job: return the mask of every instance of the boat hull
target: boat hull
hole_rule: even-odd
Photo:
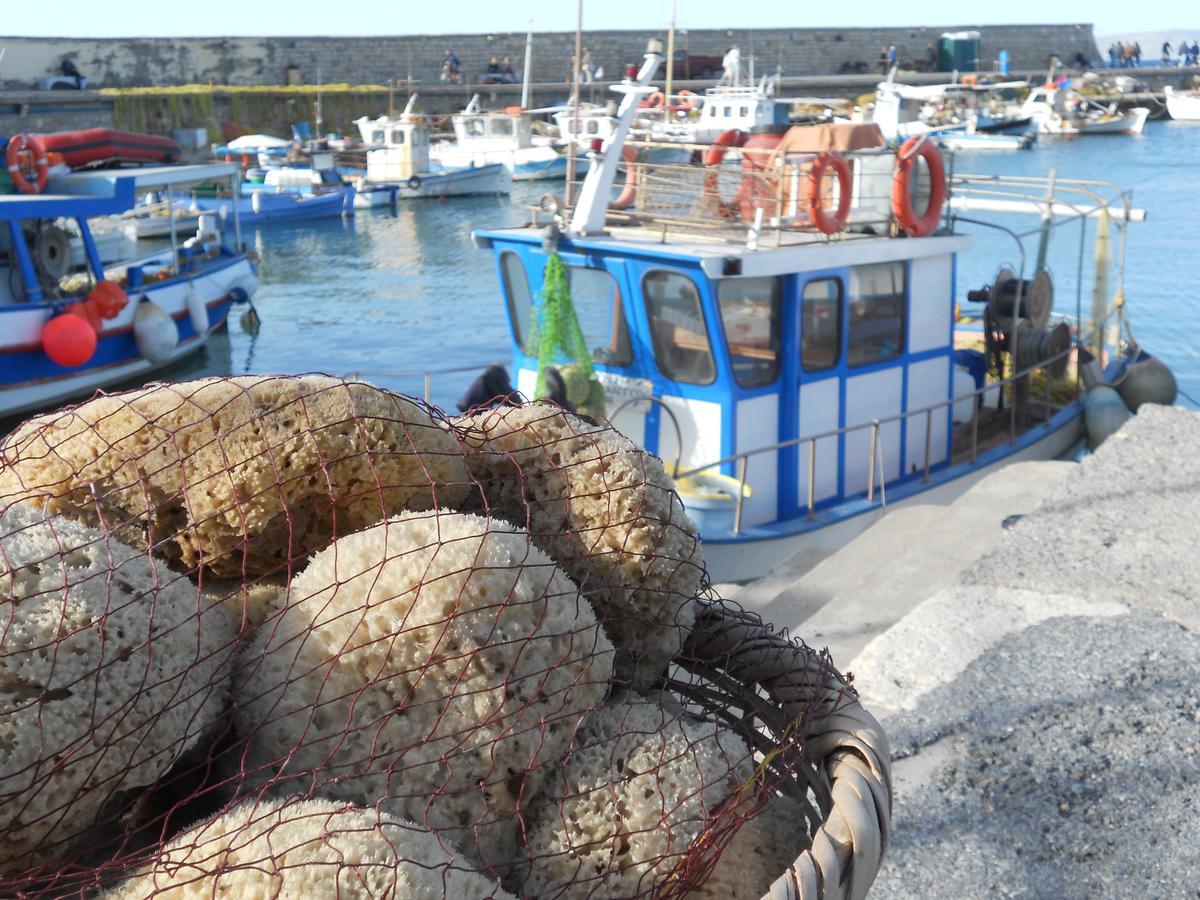
[[[980,455],[977,463],[960,463],[932,474],[929,482],[916,481],[888,488],[887,507],[883,507],[878,495],[871,504],[861,498],[818,513],[810,523],[807,519],[747,529],[742,535],[716,538],[702,535],[705,562],[711,579],[717,583],[747,581],[761,576],[797,552],[808,550],[823,554],[831,553],[847,543],[892,509],[921,504],[945,505],[952,502],[983,477],[1011,463],[1061,458],[1077,445],[1083,434],[1082,407],[1077,401],[1060,412],[1048,422],[1025,433],[1016,443]]]
[[[1200,121],[1200,95],[1190,94],[1179,94],[1168,85],[1164,90],[1166,107],[1170,118],[1177,121]]]
[[[396,199],[414,199],[459,196],[506,194],[511,191],[512,177],[505,166],[498,163],[474,168],[451,169],[422,173],[400,182],[389,182],[367,183],[375,187],[394,187]]]
[[[1065,119],[1044,119],[1040,130],[1043,134],[1060,135],[1093,135],[1140,134],[1143,130],[1150,112],[1148,108],[1136,107],[1116,116],[1095,120],[1076,121]]]
[[[565,178],[567,170],[567,158],[549,147],[536,147],[507,150],[464,150],[453,146],[442,148],[435,145],[430,149],[430,159],[433,164],[453,169],[488,166],[498,164],[505,166],[513,181],[549,180]]]
[[[292,221],[353,215],[356,193],[354,187],[348,186],[327,193],[311,194],[282,190],[277,192],[268,190],[256,191],[253,196],[240,198],[236,201],[241,227],[248,227]],[[203,212],[216,212],[225,224],[233,223],[233,201],[228,198],[198,198],[194,201],[197,209]]]
[[[64,368],[51,361],[42,349],[40,336],[45,323],[53,313],[49,307],[0,307],[0,418],[64,403],[110,385],[144,377],[157,370],[171,365],[203,347],[212,333],[224,326],[234,299],[235,287],[252,296],[258,283],[251,262],[241,257],[224,266],[206,271],[189,279],[179,278],[140,287],[136,297],[147,296],[173,318],[179,331],[179,342],[168,358],[155,365],[140,354],[133,336],[132,323],[137,304],[131,301],[115,319],[104,323],[93,358],[81,368]],[[207,310],[208,327],[199,332],[193,327],[186,302],[191,288],[199,292]]]

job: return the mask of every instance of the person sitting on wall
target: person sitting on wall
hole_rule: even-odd
[[[483,80],[485,84],[493,84],[502,82],[502,71],[499,63],[497,57],[492,57],[489,62]]]
[[[449,82],[459,82],[460,61],[450,48],[446,49],[442,65],[441,80]]]
[[[60,70],[63,76],[75,79],[75,88],[82,91],[83,85],[83,76],[71,59],[64,57],[61,62],[60,66]]]
[[[504,83],[516,83],[515,74],[509,57],[505,57],[502,62],[501,67],[502,79]]]

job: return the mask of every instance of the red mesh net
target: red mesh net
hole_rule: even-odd
[[[29,420],[4,440],[0,454],[0,896],[389,896],[504,897],[760,896],[807,845],[830,801],[821,774],[804,754],[807,724],[838,706],[840,691],[812,691],[805,703],[780,704],[771,679],[844,686],[823,657],[808,652],[799,672],[788,641],[765,641],[755,620],[719,601],[707,586],[698,536],[660,462],[605,425],[591,425],[550,405],[502,408],[454,420],[420,402],[361,383],[309,376],[216,379],[153,385]]]

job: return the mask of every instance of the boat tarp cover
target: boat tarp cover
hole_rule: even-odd
[[[785,133],[776,148],[777,153],[818,153],[824,150],[843,152],[882,147],[887,143],[876,123],[856,123],[842,124],[824,123],[815,125],[794,126]]]

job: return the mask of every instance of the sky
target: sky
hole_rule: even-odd
[[[131,36],[230,36],[423,34],[524,31],[532,18],[535,30],[574,30],[577,5],[569,0],[539,0],[535,2],[498,2],[494,0],[454,0],[446,5],[408,0],[360,0],[341,8],[324,0],[290,0],[286,3],[237,0],[118,0],[114,3],[99,3],[94,0],[56,0],[53,14],[9,17],[0,26],[0,35],[96,37]],[[1097,36],[1200,26],[1200,11],[1183,0],[1162,0],[1147,7],[1124,3],[1048,3],[1043,0],[1008,0],[1001,4],[963,4],[962,0],[924,0],[919,4],[903,4],[888,0],[859,0],[854,5],[772,2],[733,5],[727,0],[677,0],[679,27],[711,28],[876,26],[1093,22]],[[584,5],[584,29],[665,28],[673,0],[592,0]]]

